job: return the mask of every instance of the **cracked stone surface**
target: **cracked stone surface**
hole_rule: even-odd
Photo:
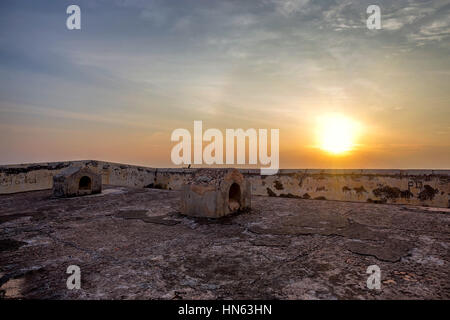
[[[450,299],[450,293],[450,217],[448,209],[266,197],[252,197],[252,211],[226,217],[218,220],[186,217],[179,214],[179,192],[154,189],[138,189],[106,186],[102,194],[68,199],[53,199],[50,190],[0,196],[0,298],[77,299]],[[369,265],[378,265],[381,270],[381,290],[369,290],[366,285],[367,277],[366,270]],[[81,290],[68,290],[66,286],[68,265],[78,265],[81,269]]]

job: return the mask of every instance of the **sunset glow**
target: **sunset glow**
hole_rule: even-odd
[[[357,124],[347,117],[340,115],[326,115],[318,119],[318,134],[319,148],[332,154],[338,155],[346,153],[354,149],[357,133]]]
[[[225,135],[226,129],[279,129],[279,164],[282,169],[319,168],[353,169],[357,168],[448,169],[450,165],[450,32],[447,1],[381,0],[373,4],[381,7],[381,29],[369,29],[365,20],[369,3],[364,1],[343,1],[271,0],[254,2],[221,0],[199,1],[180,1],[138,0],[114,1],[107,5],[100,1],[79,0],[75,3],[81,8],[81,29],[67,29],[67,7],[58,1],[28,1],[2,0],[2,27],[0,31],[0,164],[30,163],[82,159],[94,159],[153,167],[172,168],[171,151],[176,143],[171,141],[171,133],[178,128],[193,129],[193,121],[203,121],[204,129],[217,129]],[[241,167],[252,166],[246,163],[235,165]]]

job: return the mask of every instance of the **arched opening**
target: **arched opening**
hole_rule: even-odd
[[[233,212],[238,211],[240,207],[241,192],[240,187],[237,183],[233,183],[230,187],[229,192],[229,197],[228,201],[229,205],[229,209]]]
[[[91,190],[91,180],[88,176],[84,176],[80,179],[79,184],[79,190]]]

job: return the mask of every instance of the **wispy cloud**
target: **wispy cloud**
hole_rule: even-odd
[[[414,136],[420,124],[421,139],[432,141],[431,132],[440,132],[441,139],[450,139],[447,128],[449,92],[446,84],[449,80],[449,0],[377,0],[381,8],[382,30],[366,29],[366,8],[374,1],[328,0],[265,0],[261,1],[203,0],[164,1],[160,0],[79,0],[82,9],[82,30],[76,33],[65,29],[65,2],[40,0],[39,5],[25,0],[3,0],[0,5],[0,100],[1,124],[16,125],[21,128],[32,122],[52,129],[58,123],[77,124],[81,130],[91,130],[92,126],[108,127],[111,131],[126,128],[154,132],[191,124],[193,120],[202,119],[218,126],[260,127],[281,126],[295,139],[296,129],[304,133],[309,118],[320,112],[341,111],[378,123],[388,132],[398,127]],[[401,113],[401,117],[392,115],[393,111]]]

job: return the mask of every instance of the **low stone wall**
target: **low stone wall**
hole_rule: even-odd
[[[281,170],[277,175],[269,176],[261,176],[258,170],[239,170],[250,179],[252,186],[252,194],[293,198],[367,202],[421,205],[439,207],[450,207],[450,170],[326,170],[307,169],[303,170]],[[145,187],[175,190],[180,190],[184,182],[188,180],[196,169],[159,169],[105,162],[101,161],[74,161],[64,162],[0,166],[0,194],[4,194],[46,189],[52,188],[52,177],[64,169],[71,166],[86,166],[102,175],[102,184],[133,187]]]
[[[100,161],[72,161],[68,162],[59,162],[32,164],[12,165],[0,166],[0,194],[5,194],[38,190],[51,189],[53,185],[53,176],[59,173],[64,169],[76,166],[85,166],[97,173],[102,174],[102,183],[104,184],[121,186],[140,187],[151,185],[155,182],[155,175],[156,169],[136,166],[119,164]]]
[[[273,176],[266,176],[253,175],[251,179],[254,194],[265,194],[270,196],[293,197],[307,199],[314,199],[347,201],[406,204],[442,207],[450,207],[449,197],[450,193],[450,171],[436,170],[281,170],[280,174]]]

